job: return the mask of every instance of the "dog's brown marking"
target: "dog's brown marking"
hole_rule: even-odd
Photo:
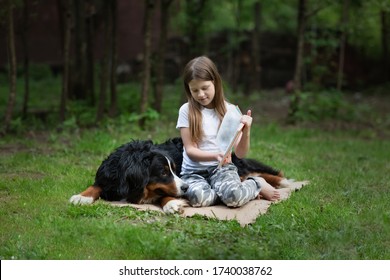
[[[97,186],[91,186],[86,189],[86,190],[79,194],[82,196],[87,197],[92,197],[94,202],[95,201],[100,197],[100,196],[102,192],[102,188]]]
[[[243,181],[247,179],[249,177],[260,177],[264,178],[267,183],[276,188],[279,188],[280,186],[280,182],[284,178],[278,175],[273,175],[264,173],[260,173],[254,172],[256,173],[250,173],[244,176],[240,176],[242,182]],[[281,174],[280,172],[279,174]]]
[[[271,185],[276,188],[278,188],[280,187],[280,183],[283,178],[275,175],[267,174],[263,173],[262,172],[261,177],[265,179],[265,181]]]
[[[140,201],[140,203],[147,203],[154,202],[161,198],[162,197],[168,196],[172,197],[176,197],[179,195],[178,194],[174,180],[171,183],[167,184],[163,184],[159,183],[151,184],[149,185],[145,188],[143,197]]]

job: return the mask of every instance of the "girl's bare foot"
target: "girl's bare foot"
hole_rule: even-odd
[[[256,180],[260,186],[261,187],[259,195],[260,198],[263,198],[270,201],[276,201],[280,200],[280,191],[276,189],[268,183],[266,182],[264,178],[260,177],[257,177]]]
[[[280,200],[280,194],[279,190],[275,189],[275,188],[268,184],[263,184],[260,191],[260,197],[270,201],[276,201]]]

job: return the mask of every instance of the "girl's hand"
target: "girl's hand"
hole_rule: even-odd
[[[251,110],[248,110],[246,115],[242,115],[241,120],[241,121],[245,126],[250,127],[251,127],[252,121],[253,120],[251,116]]]
[[[252,124],[252,120],[253,120],[251,116],[251,110],[248,110],[246,115],[243,115],[241,118],[241,123],[245,124],[244,125],[244,129],[246,128],[250,128]]]
[[[230,154],[229,152],[228,156],[227,156],[222,164],[223,165],[225,165],[232,162],[231,152]],[[217,157],[218,162],[222,162],[220,161],[222,160],[224,155],[223,153],[219,153],[217,156]]]

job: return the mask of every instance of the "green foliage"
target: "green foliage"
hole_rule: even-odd
[[[212,1],[206,2],[206,10],[207,16],[203,19],[204,23],[207,27],[207,35],[209,36],[222,31],[242,31],[244,30],[251,31],[254,26],[253,20],[254,16],[254,5],[257,0],[236,1],[238,0],[228,0],[223,2],[223,7],[222,9],[220,3]],[[287,32],[294,32],[296,27],[296,5],[294,1],[275,1],[267,0],[265,1],[261,1],[262,13],[262,30],[280,33]],[[191,16],[185,13],[188,1],[183,1],[182,8],[179,12],[175,13],[172,19],[172,28],[179,32],[185,32],[189,19],[199,16],[195,14]],[[239,27],[237,24],[239,21]]]
[[[35,81],[40,81],[45,80],[53,76],[50,68],[49,65],[45,64],[31,64],[29,68],[30,68],[29,71],[30,79],[34,80]]]
[[[381,46],[381,42],[380,9],[386,9],[386,7],[381,4],[381,1],[373,0],[371,1],[359,1],[357,5],[352,5],[352,10],[349,15],[350,17],[349,25],[350,27],[348,37],[348,42],[353,45],[357,48],[363,50],[365,54],[371,57],[377,57],[382,53]],[[389,5],[387,2],[387,7]]]
[[[35,81],[42,81],[44,80],[45,82],[50,79],[53,78],[52,72],[50,66],[47,64],[41,64],[33,63],[29,65],[29,76],[30,80]],[[1,81],[8,83],[9,76],[8,78],[9,68],[7,64],[4,68],[5,72],[0,74],[0,81]],[[17,77],[20,79],[24,79],[24,68],[21,63],[19,63],[17,69]]]
[[[261,1],[262,5],[262,30],[271,32],[280,33],[295,33],[297,25],[296,17],[297,19],[296,13],[297,5],[296,1],[277,1],[267,0],[265,1]]]
[[[369,49],[375,46],[379,49],[380,43],[380,30],[379,10],[389,10],[389,3],[385,0],[372,0],[368,1],[351,1],[349,14],[350,22],[347,29],[349,35],[349,40],[358,46],[364,45]],[[208,32],[208,36],[227,30],[234,31],[245,30],[250,31],[254,28],[253,19],[253,7],[256,0],[242,1],[232,0],[224,1],[223,8],[216,2],[206,2],[206,15],[203,20]],[[296,33],[297,1],[279,1],[261,0],[262,18],[262,30],[278,33]],[[338,30],[343,27],[340,26],[340,22],[342,7],[342,1],[336,1],[329,0],[325,1],[314,1],[309,3],[308,12],[310,14],[314,11],[318,12],[309,18],[308,30]],[[185,13],[186,9],[187,1],[182,3],[182,9],[174,14],[172,20],[172,27],[177,29],[178,32],[184,32],[188,21],[199,16],[194,14],[190,16]],[[239,17],[239,27],[237,24]],[[333,39],[338,40],[337,36]]]
[[[22,118],[22,108],[24,93],[24,82],[21,78],[17,80],[17,87],[16,102],[14,110],[14,119],[11,124],[10,132],[19,133],[31,129],[45,129],[61,127],[61,129],[72,130],[88,127],[96,126],[96,108],[87,101],[77,100],[68,100],[67,105],[66,118],[63,124],[59,124],[58,115],[59,102],[61,93],[61,79],[48,73],[50,68],[37,65],[32,67],[34,70],[33,79],[30,80],[30,93],[27,116],[26,120]],[[140,85],[133,83],[129,84],[121,84],[117,85],[118,107],[117,117],[103,119],[102,126],[117,122],[120,124],[130,123],[135,124],[143,117],[149,125],[153,126],[154,122],[160,119],[160,114],[150,107],[142,114],[139,113],[140,92]],[[9,89],[8,86],[8,80],[4,77],[5,83],[0,83],[0,118],[5,111]],[[165,102],[169,102],[169,97],[167,97]]]
[[[355,111],[356,113],[356,108],[352,105],[348,103],[345,99],[343,94],[337,91],[323,91],[319,92],[302,92],[299,94],[300,100],[298,111],[296,116],[299,120],[306,121],[317,121],[333,119],[348,120],[356,120]]]
[[[120,113],[131,112],[139,112],[140,96],[141,88],[140,84],[136,83],[129,83],[127,84],[118,84],[117,87],[118,105],[118,109]]]

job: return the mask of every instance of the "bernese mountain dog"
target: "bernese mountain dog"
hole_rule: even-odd
[[[183,148],[183,144],[181,138],[174,138],[160,144],[154,144],[151,140],[146,141],[134,140],[119,147],[102,162],[96,173],[94,184],[79,194],[74,195],[70,198],[70,202],[74,204],[90,204],[100,198],[110,201],[116,201],[125,200],[130,203],[141,204],[150,203],[154,204],[159,203],[165,213],[174,213],[183,211],[183,207],[187,206],[186,201],[177,199],[183,196],[189,187],[178,177],[181,171]],[[240,159],[233,154],[232,161],[237,167],[240,178],[244,180],[249,176],[261,176],[269,183],[276,188],[289,185],[290,181],[285,178],[281,172],[254,159]]]

